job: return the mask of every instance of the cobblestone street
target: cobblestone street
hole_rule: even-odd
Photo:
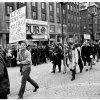
[[[56,72],[55,74],[51,73],[52,69],[52,63],[48,62],[50,63],[40,65],[38,66],[32,66],[32,70],[30,75],[32,79],[33,79],[38,83],[40,87],[38,91],[35,93],[32,92],[34,88],[32,85],[27,82],[26,88],[24,96],[24,99],[59,99],[77,99],[75,98],[84,99],[100,99],[100,62],[93,66],[93,69],[86,72],[84,71],[86,68],[86,67],[84,68],[83,73],[79,74],[76,75],[76,80],[72,81],[71,80],[71,72],[69,71],[68,70],[66,74]],[[19,70],[19,67],[15,67],[17,68],[8,68],[9,78],[10,76],[11,93],[8,98],[11,99],[16,99],[17,97],[18,92],[20,87],[21,77]],[[62,64],[62,68],[63,70],[63,66]]]

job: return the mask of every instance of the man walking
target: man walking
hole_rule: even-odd
[[[32,63],[31,58],[31,53],[26,49],[27,43],[24,41],[22,41],[21,44],[21,51],[18,55],[18,59],[17,64],[22,66],[22,78],[21,85],[18,95],[19,96],[18,99],[22,99],[23,97],[26,85],[26,81],[30,82],[35,88],[33,91],[34,92],[36,92],[39,87],[37,83],[33,80],[31,79],[29,75],[30,75]]]
[[[61,72],[61,50],[58,45],[55,45],[55,47],[53,51],[53,71],[50,73],[55,73],[56,68],[56,64],[57,66],[58,64],[59,72]]]

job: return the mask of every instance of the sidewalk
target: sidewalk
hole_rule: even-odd
[[[52,67],[52,63],[46,63],[48,64],[44,64],[37,66],[32,66],[31,77],[33,79],[38,83],[40,87],[38,91],[35,93],[32,92],[34,88],[27,82],[26,88],[25,92],[26,91],[24,95],[24,99],[59,99],[78,99],[76,98],[83,99],[100,99],[100,67],[100,63],[97,63],[94,67],[93,65],[93,69],[88,71],[87,72],[83,71],[83,73],[79,74],[76,75],[76,80],[74,81],[70,81],[71,77],[71,72],[69,71],[68,70],[66,74],[56,72],[55,74],[51,73]],[[18,66],[14,68],[8,68],[9,76],[10,76],[11,90],[11,94],[9,95],[9,99],[16,99],[17,97],[18,92],[20,87],[21,77]],[[83,69],[85,70],[87,68]],[[58,67],[57,68],[58,70]]]

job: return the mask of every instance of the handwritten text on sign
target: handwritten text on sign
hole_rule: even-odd
[[[26,21],[25,23],[26,17],[26,7],[23,7],[15,11],[10,14],[10,38],[9,43],[13,43],[19,41],[27,39],[26,38]]]

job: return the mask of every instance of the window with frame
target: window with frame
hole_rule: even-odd
[[[78,6],[77,8],[77,14],[78,12]]]
[[[63,9],[63,14],[65,14],[65,9]]]
[[[60,13],[60,7],[57,7],[57,13]]]
[[[63,24],[67,23],[65,22],[65,18],[63,18]]]
[[[79,23],[79,17],[77,17],[77,23]]]
[[[35,11],[33,11],[32,16],[33,14],[33,19],[37,19],[37,12]]]
[[[36,2],[32,2],[32,6],[36,6]]]
[[[70,18],[70,14],[68,14],[68,20]]]
[[[73,11],[73,8],[71,4],[71,11]]]
[[[60,18],[61,17],[57,16],[57,23],[60,23]]]
[[[50,15],[50,22],[54,22],[54,16],[52,15]]]
[[[80,3],[76,2],[76,6],[77,5]]]
[[[7,9],[6,9],[8,17],[13,10],[13,7],[12,6],[8,6],[7,4]]]
[[[50,32],[54,33],[55,31],[55,26],[54,25],[50,25]]]
[[[73,29],[73,22],[71,25]]]
[[[50,4],[49,7],[50,7],[50,11],[53,11],[53,5]]]
[[[68,3],[67,8],[69,11],[69,5]]]
[[[73,19],[73,15],[71,15],[71,19]]]
[[[42,9],[45,9],[45,3],[43,2],[41,3]]]
[[[45,21],[46,21],[46,13],[42,13],[42,20]]]
[[[74,5],[74,13],[76,8]]]
[[[6,22],[7,27],[6,25],[8,31],[10,28],[10,22]]]

